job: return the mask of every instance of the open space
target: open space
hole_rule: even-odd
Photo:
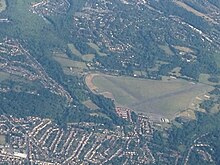
[[[10,78],[10,74],[4,72],[0,72],[0,82]]]
[[[177,0],[174,0],[174,4],[175,3],[179,6],[192,13],[196,15],[197,16],[204,18],[206,21],[214,23],[218,23],[216,21],[211,18],[207,15],[198,11],[195,9],[191,7],[185,3]]]
[[[128,77],[120,77],[101,74],[93,74],[86,77],[86,81],[87,85],[93,92],[105,95],[111,98],[115,100],[116,105],[130,108],[139,113],[152,114],[163,116],[168,118],[172,118],[181,111],[186,110],[191,107],[194,102],[198,96],[202,96],[209,91],[213,89],[213,87],[206,85],[198,83],[194,83],[179,79],[175,80],[175,79],[159,81],[160,80],[150,80]]]
[[[59,52],[55,52],[54,54],[53,52],[53,57],[61,66],[65,74],[71,75],[74,74],[83,73],[84,70],[88,69],[86,65],[86,63],[80,61],[76,61],[72,60],[64,53]]]
[[[84,105],[92,110],[96,110],[100,108],[95,104],[95,103],[90,100],[85,101],[83,103]]]
[[[173,51],[171,50],[169,46],[165,45],[159,45],[160,48],[164,51],[166,55],[174,55]]]
[[[72,53],[80,57],[83,55],[81,54],[80,51],[77,50],[74,44],[68,44],[69,49],[73,52]]]
[[[0,145],[5,145],[6,143],[6,139],[5,135],[0,134]]]
[[[4,11],[5,9],[6,11],[7,3],[6,5],[6,0],[0,0],[0,12]]]
[[[214,54],[215,61],[219,68],[220,66],[220,52],[218,52]]]
[[[94,43],[88,43],[89,46],[95,50],[96,50],[97,54],[101,56],[107,56],[107,54],[101,52],[100,48],[99,47],[99,46]]]

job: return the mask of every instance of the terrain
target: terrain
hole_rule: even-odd
[[[7,7],[6,2],[5,0],[1,0],[0,3],[0,12],[4,11],[6,8]]]
[[[192,109],[190,110],[195,110],[198,105],[197,101],[202,98],[205,99],[204,95],[207,95],[210,91],[214,89],[213,87],[203,84],[191,82],[184,80],[179,80],[172,78],[168,78],[161,80],[149,80],[137,78],[126,77],[120,76],[122,77],[111,76],[100,74],[101,75],[95,74],[97,75],[87,75],[92,77],[92,79],[87,78],[87,83],[91,90],[98,94],[102,94],[107,97],[111,96],[110,98],[114,99],[116,106],[123,106],[131,109],[138,113],[142,113],[148,115],[156,115],[172,119],[182,111]]]
[[[1,82],[3,91],[9,91],[2,94],[2,98],[6,98],[0,107],[9,107],[9,112],[13,112],[13,105],[9,106],[9,102],[16,104],[11,98],[10,93],[17,98],[22,94],[21,106],[18,111],[19,112],[27,107],[22,107],[23,101],[30,96],[36,98],[37,102],[33,107],[39,112],[41,108],[37,106],[44,100],[51,99],[51,101],[56,98],[56,102],[60,102],[62,106],[60,107],[45,101],[45,106],[48,111],[57,110],[54,114],[48,113],[41,116],[51,117],[55,114],[60,114],[62,120],[64,111],[72,112],[72,108],[79,114],[83,112],[88,115],[87,120],[90,116],[90,107],[86,103],[90,102],[94,106],[104,109],[111,101],[89,91],[84,82],[84,77],[87,73],[99,71],[107,74],[128,76],[159,80],[164,76],[173,76],[177,78],[193,81],[199,81],[202,75],[208,75],[206,80],[203,76],[203,80],[209,83],[209,80],[218,81],[219,77],[218,65],[219,43],[219,31],[218,26],[219,20],[218,13],[218,3],[212,2],[206,2],[207,8],[202,4],[195,1],[189,2],[171,1],[147,1],[121,1],[119,0],[110,2],[104,1],[93,2],[88,0],[78,1],[58,1],[54,0],[46,1],[23,0],[19,1],[7,2],[7,9],[1,13],[2,17],[1,28],[1,61],[3,78]],[[99,99],[104,99],[106,103],[101,106],[97,103]],[[163,6],[169,6],[174,10],[170,10]],[[36,97],[42,90],[41,97]],[[110,111],[114,112],[114,106],[112,106]],[[35,109],[30,108],[29,114]],[[101,112],[101,117],[106,116]],[[127,18],[127,14],[128,10],[130,14]],[[198,6],[198,9],[192,6]],[[48,93],[51,97],[47,97]],[[72,119],[64,119],[69,121]]]
[[[0,164],[28,164],[32,163],[39,164],[43,163],[58,164],[161,164],[219,164],[219,149],[220,71],[220,2],[215,0],[73,0],[0,0],[0,130]]]

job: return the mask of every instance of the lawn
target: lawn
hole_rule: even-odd
[[[101,74],[97,74],[91,79],[86,79],[92,82],[85,82],[90,85],[90,89],[93,89],[93,91],[100,94],[104,94],[107,92],[113,93],[112,94],[116,104],[117,105],[128,107],[139,113],[152,114],[161,115],[168,118],[172,118],[181,111],[189,108],[194,101],[197,96],[203,95],[209,91],[213,89],[213,87],[206,85],[197,83],[193,83],[180,79],[174,80],[150,80],[128,77],[122,77],[112,76]],[[93,83],[93,88],[91,85]]]

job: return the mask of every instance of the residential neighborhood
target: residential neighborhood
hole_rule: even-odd
[[[116,131],[111,131],[98,124],[88,123],[75,123],[70,124],[64,129],[59,127],[59,126],[49,119],[42,119],[38,117],[18,118],[2,115],[0,118],[0,154],[1,162],[12,161],[10,162],[21,164],[27,163],[52,164],[76,164],[84,162],[88,164],[97,164],[110,162],[114,159],[120,157],[126,160],[123,162],[134,161],[132,157],[137,156],[138,160],[143,162],[151,162],[155,159],[147,145],[147,143],[144,145],[146,149],[132,146],[135,144],[136,146],[140,145],[140,139],[139,135],[144,135],[148,136],[152,135],[152,131],[149,127],[142,124],[138,126],[144,129],[148,129],[147,133],[142,131],[133,134],[133,131],[125,133],[121,127],[116,128]],[[139,118],[140,123],[142,123],[142,118]]]
[[[68,103],[71,103],[73,100],[70,94],[59,84],[49,76],[41,65],[28,51],[24,49],[20,43],[17,40],[4,38],[6,39],[4,41],[0,43],[0,53],[3,53],[0,57],[0,67],[1,65],[0,71],[10,74],[19,76],[24,78],[30,81],[40,81],[40,82],[44,87],[45,88],[50,90],[51,92],[66,98]],[[9,91],[8,87],[6,88],[2,88],[3,91]],[[30,91],[31,93],[36,94],[34,91]]]

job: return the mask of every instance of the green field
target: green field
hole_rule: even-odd
[[[7,5],[5,0],[0,0],[0,12],[4,11],[5,10],[6,10]]]
[[[0,82],[10,78],[10,74],[4,72],[0,72]]]
[[[1,135],[0,133],[0,145],[5,145],[6,144],[5,135]]]
[[[70,49],[72,53],[80,58],[84,61],[88,62],[92,62],[95,57],[95,55],[93,54],[80,54],[82,53],[78,50],[77,49],[74,44],[68,44],[68,48]]]
[[[95,104],[95,103],[90,100],[86,100],[88,101],[84,101],[83,104],[87,107],[92,110],[96,110],[100,108]]]
[[[215,61],[219,68],[220,66],[220,52],[218,52],[214,54]]]
[[[93,60],[95,57],[95,55],[93,54],[86,54],[82,56],[82,59],[85,61],[89,62],[93,62]]]
[[[164,45],[159,45],[159,48],[163,50],[164,51],[166,55],[174,55],[173,51],[168,47],[170,46]]]
[[[81,52],[77,50],[74,44],[68,44],[69,49],[73,52],[72,53],[80,57],[82,56]]]
[[[180,111],[188,109],[194,101],[197,96],[202,96],[207,92],[213,89],[213,88],[207,85],[197,83],[197,84],[193,83],[183,80],[165,80],[161,81],[157,80],[151,80],[141,79],[129,77],[120,77],[105,75],[97,75],[92,78],[91,82],[94,86],[95,92],[102,94],[108,92],[112,93],[114,98],[117,105],[128,107],[136,111],[140,113],[150,114],[149,113],[163,116],[168,118],[172,118]]]
[[[88,69],[88,66],[87,68],[86,63],[80,61],[76,61],[69,59],[69,58],[66,54],[62,53],[58,53],[56,52],[55,54],[54,52],[52,57],[61,65],[63,70],[65,74],[71,75],[75,73],[83,73],[84,70]]]
[[[101,56],[107,56],[107,54],[101,52],[99,46],[94,43],[88,43],[89,46],[95,50],[96,50],[97,54]]]

